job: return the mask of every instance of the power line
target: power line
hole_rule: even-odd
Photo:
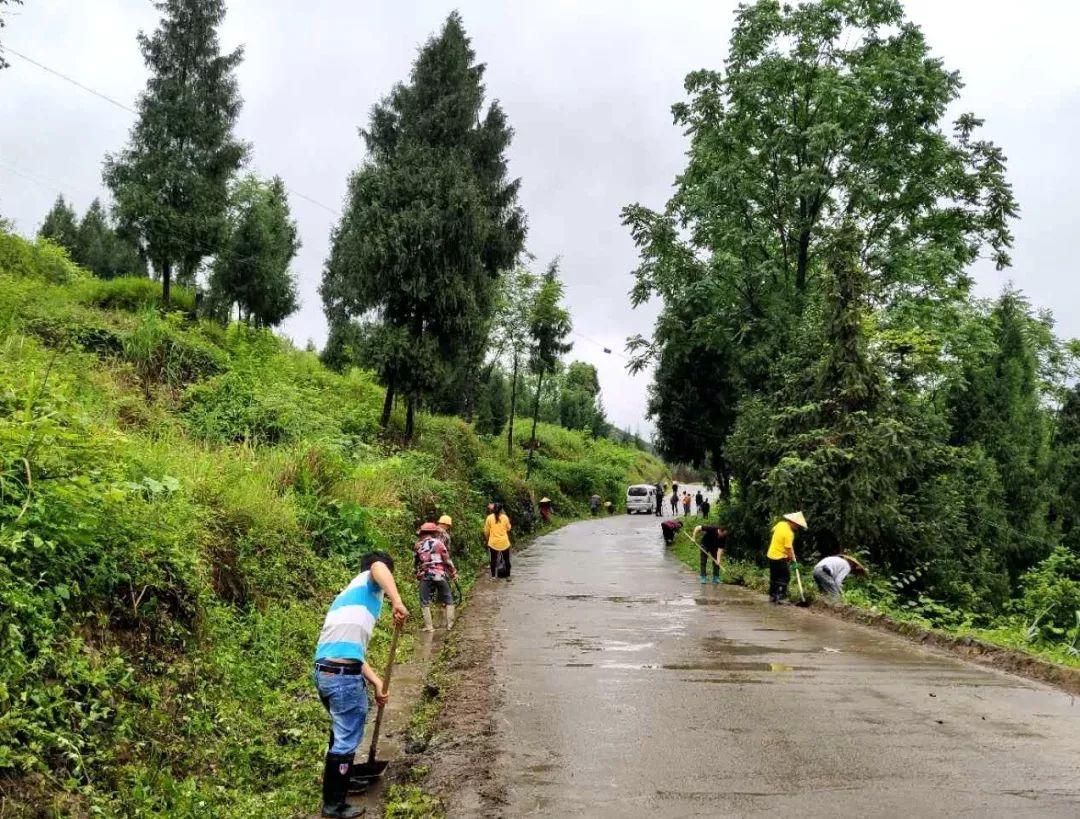
[[[82,83],[66,74],[41,63],[26,55],[5,45],[4,52],[9,53],[29,63],[34,66],[67,82],[82,90],[99,98],[126,112],[138,116],[138,111],[112,97]],[[340,211],[294,189],[286,187],[289,194],[304,200],[330,213],[338,216],[342,215]]]
[[[137,114],[136,110],[103,93],[83,84],[71,77],[47,66],[5,45],[4,51],[13,55],[49,73],[54,75],[87,92],[102,99],[127,112]]]

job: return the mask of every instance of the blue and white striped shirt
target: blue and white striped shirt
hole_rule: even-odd
[[[372,579],[370,571],[365,571],[355,577],[333,602],[325,619],[316,650],[315,659],[336,658],[364,661],[367,645],[380,613],[384,594],[382,588]]]

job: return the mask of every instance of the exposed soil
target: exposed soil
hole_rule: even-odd
[[[495,778],[495,715],[501,696],[494,683],[493,662],[501,592],[507,591],[508,581],[492,581],[485,577],[476,583],[465,610],[451,636],[443,668],[452,688],[440,692],[443,708],[435,722],[431,742],[423,753],[410,756],[406,763],[428,766],[429,772],[420,785],[424,791],[439,798],[448,816],[492,817],[501,815],[506,799],[506,786]]]

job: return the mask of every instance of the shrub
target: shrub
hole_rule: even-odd
[[[160,283],[145,277],[122,277],[108,280],[94,278],[85,280],[80,288],[79,299],[84,305],[113,310],[121,310],[136,313],[142,312],[149,308],[160,308],[162,304],[162,287]],[[171,289],[171,309],[191,315],[195,314],[195,292],[188,288],[176,286]]]
[[[176,313],[162,318],[154,309],[143,313],[137,327],[123,339],[123,356],[133,367],[145,386],[157,381],[174,389],[200,378],[204,378],[219,372],[225,366],[225,358],[218,349],[198,339],[194,334],[184,332],[181,327],[182,320]]]

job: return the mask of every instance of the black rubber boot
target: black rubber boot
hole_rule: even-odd
[[[322,816],[340,819],[354,819],[364,814],[365,809],[352,806],[347,803],[347,798],[349,786],[349,777],[352,761],[352,754],[345,755],[328,753],[325,760],[323,786],[323,801]]]

